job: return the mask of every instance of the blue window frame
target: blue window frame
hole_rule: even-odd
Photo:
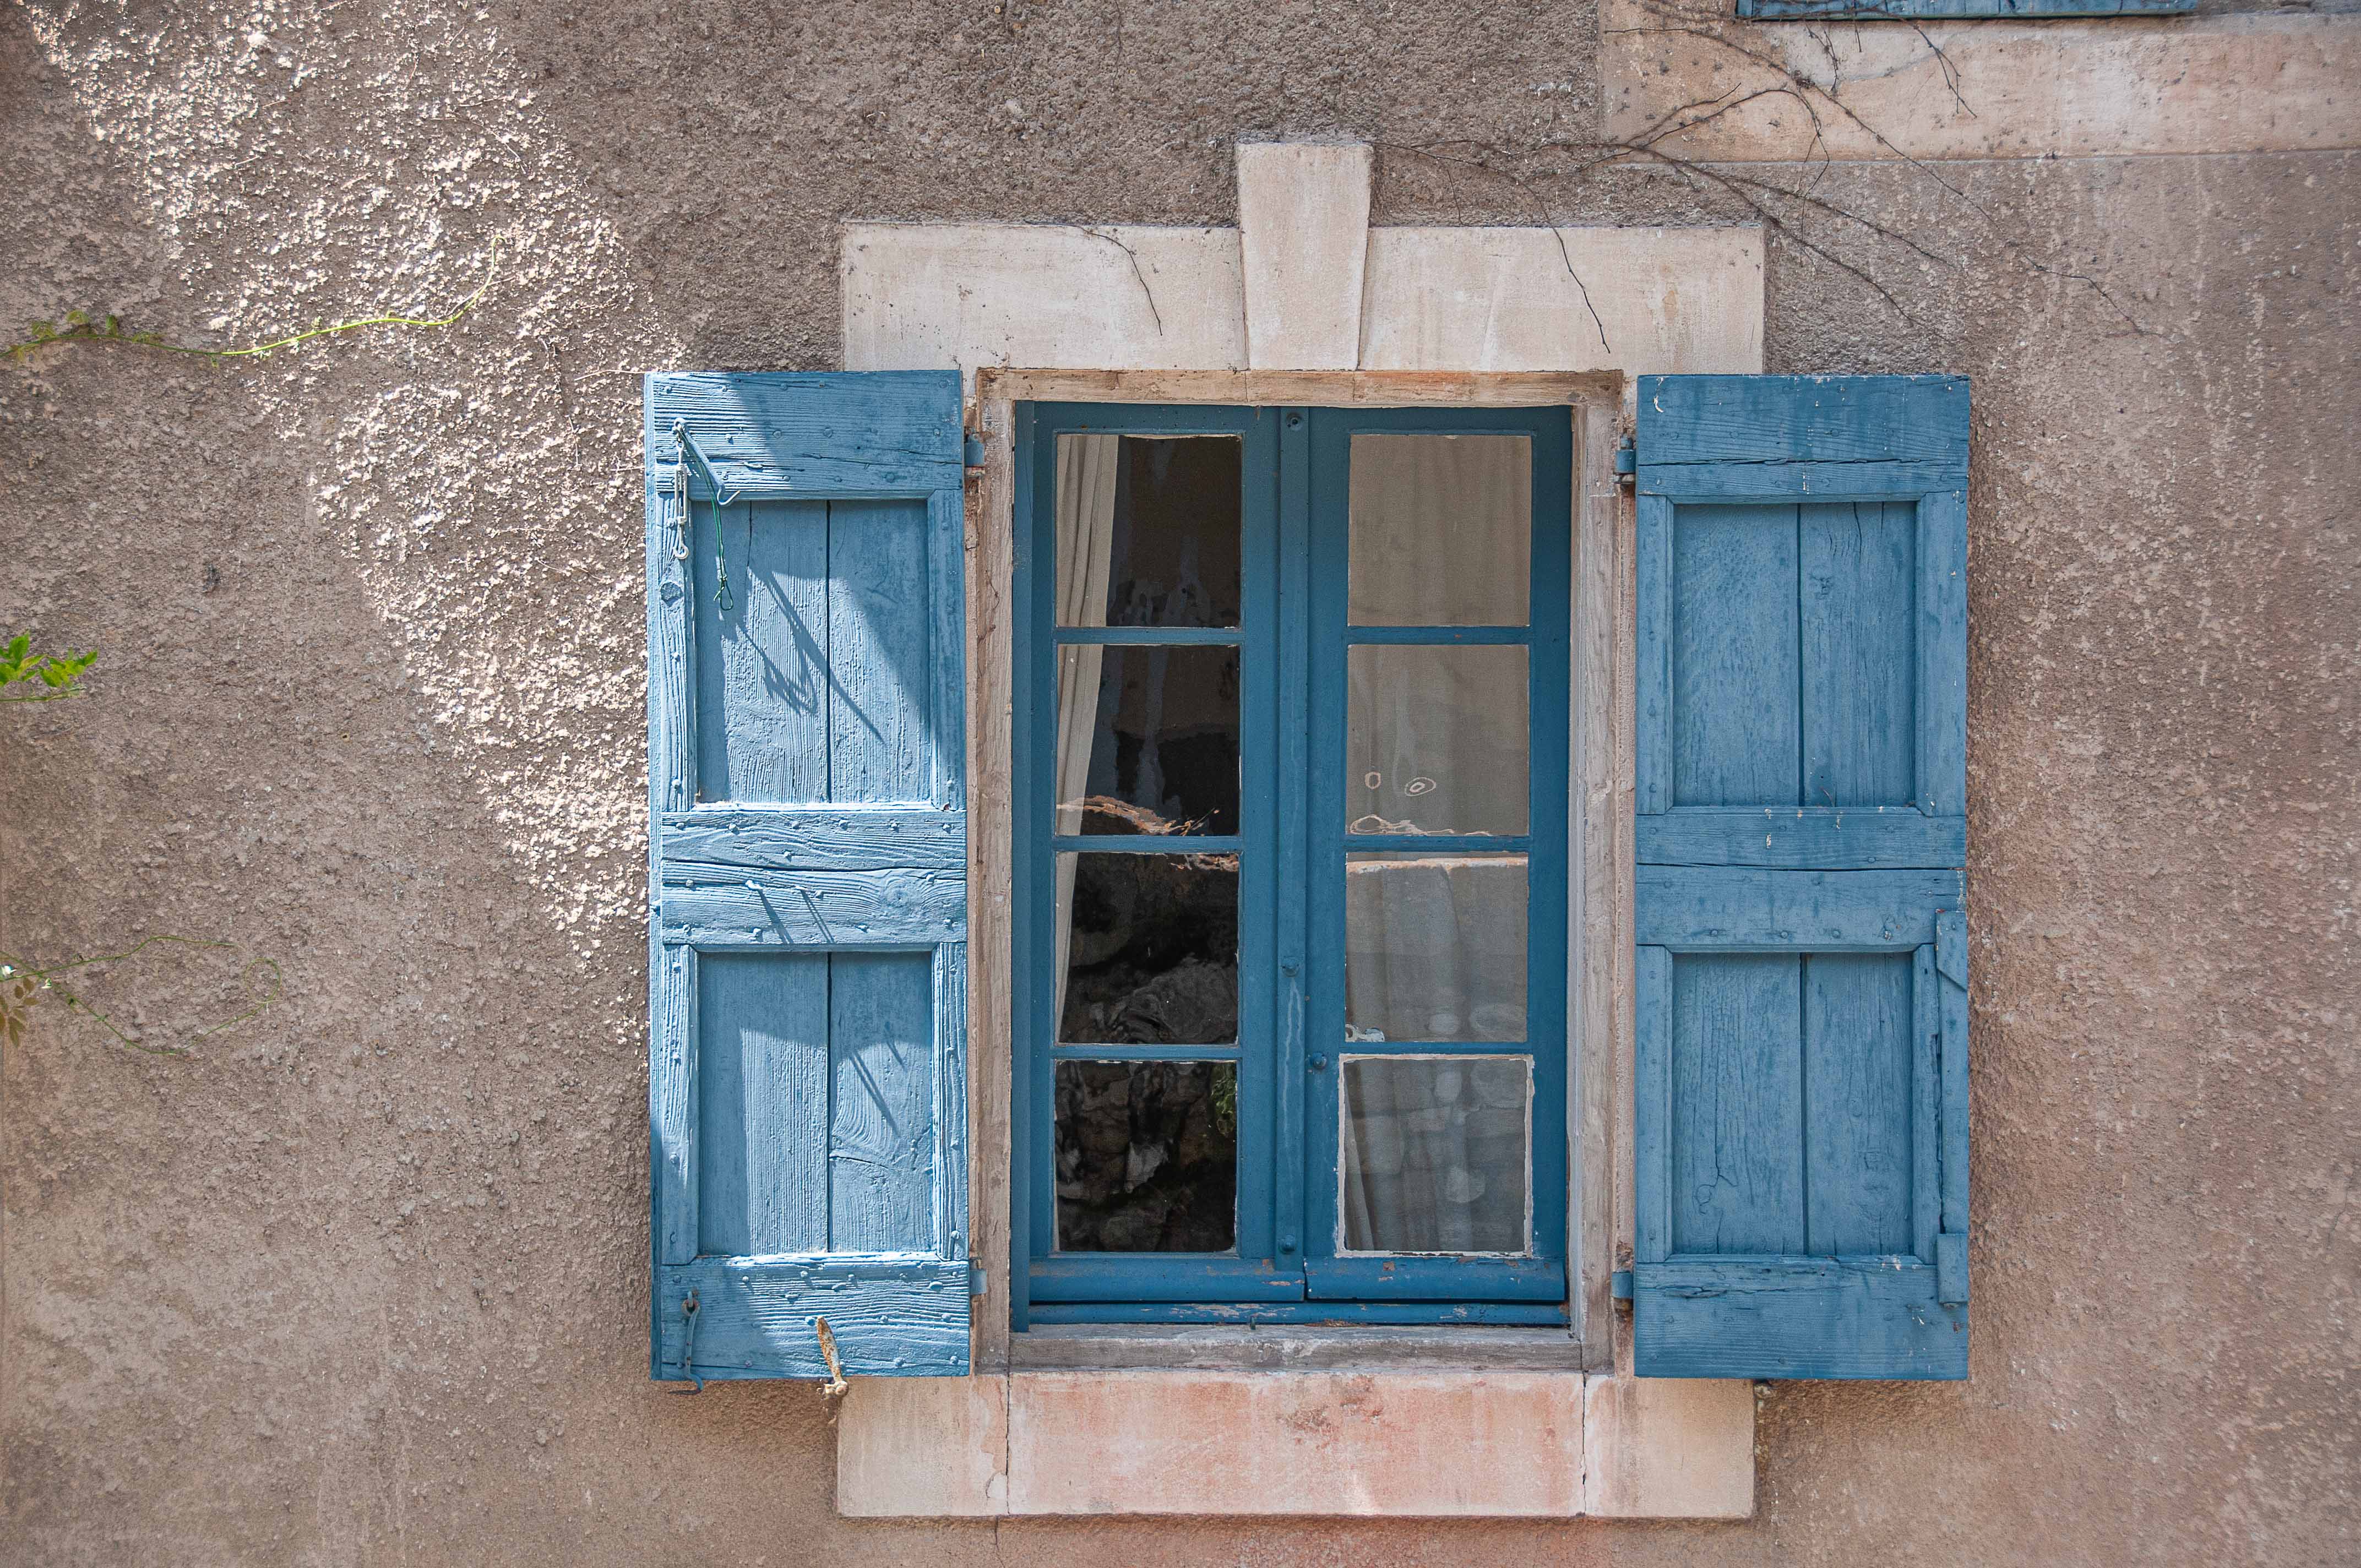
[[[1238,1321],[1562,1324],[1567,1321],[1566,940],[1572,431],[1568,409],[1395,410],[1020,403],[1016,411],[1013,1166],[1014,1323]],[[1513,496],[1525,534],[1506,557],[1459,555],[1449,466],[1400,532],[1395,582],[1441,562],[1466,600],[1496,613],[1396,613],[1355,588],[1356,455],[1370,441],[1361,480],[1376,487],[1389,437],[1503,438],[1520,467],[1496,470],[1486,494]],[[1104,947],[1082,913],[1109,898],[1136,912],[1180,886],[1225,905],[1235,886],[1235,1028],[1206,1010],[1166,1040],[1082,1006],[1082,975]],[[1200,486],[1236,486],[1235,594],[1227,588],[1228,532],[1209,587],[1185,546],[1187,592],[1113,586],[1105,561],[1148,527],[1213,528],[1195,513],[1125,511],[1121,488],[1209,440],[1224,444]],[[1077,746],[1082,702],[1103,719],[1138,688],[1122,671],[1154,669],[1159,696],[1182,661],[1193,661],[1197,708],[1217,689],[1235,743],[1235,802],[1220,781],[1196,810],[1137,740]],[[1181,1190],[1143,1246],[1136,1213],[1083,1223],[1084,1188],[1218,1167],[1224,1139],[1235,1145],[1234,1213],[1218,1175]],[[1427,976],[1380,927],[1398,919],[1450,943],[1448,1000],[1395,974]],[[1445,784],[1366,765],[1385,745],[1435,764]],[[1060,523],[1060,478],[1074,491],[1097,484],[1096,524]],[[1479,693],[1463,727],[1430,722],[1442,691]],[[1130,1123],[1120,1179],[1104,1148],[1112,1102]],[[1457,1163],[1422,1165],[1433,1128],[1448,1128]],[[1224,747],[1197,745],[1197,777],[1231,766]],[[1160,972],[1205,983],[1213,968],[1185,957]],[[1092,792],[1088,779],[1127,778],[1127,803]],[[1457,818],[1403,804],[1436,790]],[[1169,1118],[1144,1151],[1141,1117]],[[1068,449],[1065,437],[1116,438]]]

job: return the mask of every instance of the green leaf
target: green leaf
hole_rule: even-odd
[[[88,324],[89,318],[85,313],[77,308],[67,312],[66,319],[70,326],[77,327]]]
[[[35,341],[44,341],[53,338],[58,334],[55,322],[44,319],[33,321],[29,326],[29,334]]]

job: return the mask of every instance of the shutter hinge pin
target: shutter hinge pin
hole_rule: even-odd
[[[1618,483],[1628,488],[1636,485],[1636,446],[1633,438],[1626,436],[1620,441],[1614,454],[1614,469]]]
[[[822,1387],[823,1394],[831,1401],[842,1396],[849,1388],[832,1332],[824,1316],[813,1319],[815,1331],[822,1354],[829,1369],[830,1378]]]
[[[984,443],[977,434],[965,434],[963,441],[963,464],[966,468],[976,469],[983,467],[986,462]]]

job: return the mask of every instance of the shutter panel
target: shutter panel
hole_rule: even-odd
[[[1637,449],[1635,1370],[1654,1377],[1966,1377],[1967,1120],[1964,866],[1966,381],[1941,378],[1661,377],[1639,381]]]
[[[966,905],[960,376],[950,372],[813,375],[654,375],[646,383],[650,645],[653,1376],[667,1378],[826,1377],[823,1318],[849,1374],[957,1376],[970,1366],[965,1145]]]

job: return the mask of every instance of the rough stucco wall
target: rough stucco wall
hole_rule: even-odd
[[[1380,141],[1379,221],[1532,222],[1533,190],[1398,150],[1462,137],[1522,147],[1595,125],[1594,19],[1587,5],[881,5],[316,6],[40,5],[0,16],[0,323],[92,308],[213,343],[390,305],[445,308],[477,284],[494,233],[511,236],[492,295],[456,330],[364,334],[237,367],[76,347],[0,370],[0,621],[105,652],[88,700],[0,712],[0,947],[55,953],[152,931],[231,935],[284,966],[285,1003],[183,1062],[136,1058],[52,1015],[4,1064],[0,1144],[0,1561],[27,1562],[1345,1563],[2335,1562],[2356,1552],[2356,1422],[2355,676],[2361,167],[2351,153],[1953,166],[1991,225],[1905,168],[1839,168],[1818,191],[1921,235],[1964,269],[1878,257],[1915,323],[1788,242],[1772,247],[1772,368],[1963,371],[1977,378],[1971,911],[1977,939],[1975,1379],[1965,1386],[1782,1386],[1762,1401],[1760,1518],[1745,1525],[845,1524],[830,1509],[831,1433],[811,1387],[718,1386],[691,1400],[645,1381],[642,699],[636,371],[675,365],[822,367],[837,359],[836,222],[850,216],[1231,222],[1230,144],[1239,133],[1347,131]],[[236,1011],[220,964],[172,953],[103,988],[150,1029]],[[1550,216],[1672,223],[1733,214],[1661,174],[1550,187]],[[2079,285],[2019,257],[2102,275],[2142,333]]]

